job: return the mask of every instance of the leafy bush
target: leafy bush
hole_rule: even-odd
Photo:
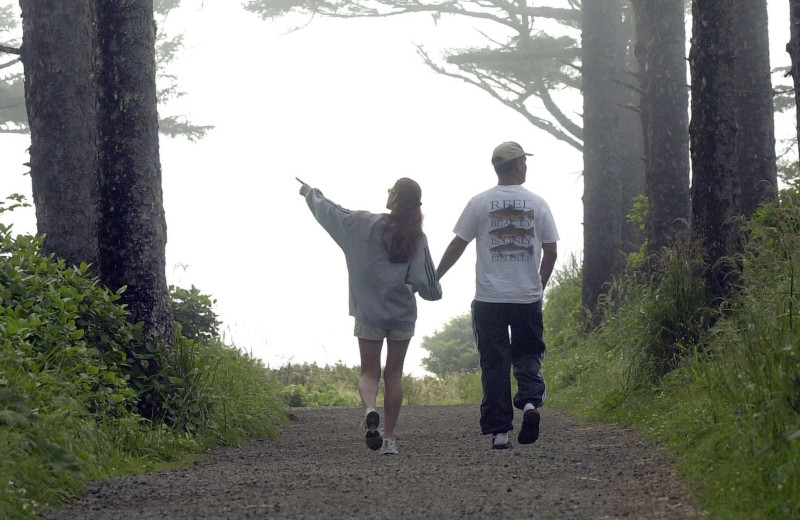
[[[0,224],[0,333],[4,371],[19,373],[38,373],[56,371],[71,384],[80,395],[87,397],[86,408],[99,420],[108,415],[116,415],[133,402],[134,392],[129,386],[123,368],[126,364],[137,329],[126,321],[124,309],[114,303],[120,296],[98,286],[96,281],[87,275],[87,264],[68,268],[63,261],[39,254],[41,238],[26,236],[11,237],[11,227]]]
[[[217,341],[200,343],[181,337],[168,358],[163,358],[156,345],[144,341],[140,326],[128,324],[126,310],[117,303],[119,296],[99,286],[86,265],[72,266],[40,252],[41,238],[28,236],[13,236],[11,227],[0,223],[0,518],[34,518],[45,505],[55,503],[80,490],[89,479],[151,468],[165,462],[184,459],[192,454],[220,444],[236,443],[249,436],[273,436],[284,415],[279,392],[273,377],[259,361]],[[154,421],[134,413],[143,396],[155,393],[164,407]],[[20,196],[0,202],[0,214],[25,204]],[[200,299],[201,295],[189,291],[185,299]],[[153,374],[152,366],[160,366],[160,372]],[[147,363],[158,355],[157,364]],[[190,319],[191,323],[210,323]]]
[[[220,325],[217,314],[213,311],[213,305],[217,302],[209,296],[203,294],[193,285],[187,290],[170,284],[170,293],[174,320],[180,327],[179,334],[191,340],[198,342],[211,341],[220,338],[218,329]]]

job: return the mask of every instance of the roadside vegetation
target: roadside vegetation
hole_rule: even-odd
[[[742,267],[734,295],[710,309],[706,305],[706,288],[701,278],[702,259],[692,247],[681,247],[665,252],[657,261],[658,269],[647,275],[637,268],[617,283],[603,302],[600,326],[590,334],[583,334],[584,319],[580,304],[580,272],[576,264],[557,274],[546,300],[545,321],[549,350],[545,366],[550,404],[594,420],[617,423],[643,431],[649,439],[666,443],[679,464],[679,470],[712,519],[769,519],[800,518],[800,317],[798,304],[800,263],[800,201],[796,190],[786,190],[779,201],[759,211],[753,221],[745,224],[746,253],[734,261]]]
[[[33,518],[45,508],[78,493],[90,479],[143,471],[187,461],[204,451],[220,445],[238,443],[248,437],[273,437],[285,416],[278,384],[261,362],[220,341],[210,299],[195,289],[172,288],[172,301],[179,332],[174,349],[166,354],[143,339],[140,326],[128,324],[124,308],[116,304],[119,296],[97,285],[88,265],[72,266],[40,254],[41,238],[13,235],[11,227],[2,224],[3,213],[25,203],[19,196],[0,201],[0,518]]]
[[[360,367],[348,367],[341,364],[322,366],[306,364],[288,364],[273,370],[274,377],[281,384],[281,391],[286,405],[292,407],[321,406],[362,406],[356,386],[360,375]],[[480,375],[475,371],[466,372],[452,371],[440,376],[432,376],[416,377],[406,374],[403,379],[404,397],[404,405],[441,405],[480,402],[481,396]],[[382,405],[384,388],[380,384],[377,402]]]

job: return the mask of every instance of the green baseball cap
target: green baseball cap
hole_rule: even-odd
[[[497,166],[517,158],[524,156],[532,156],[533,154],[524,152],[522,148],[517,142],[503,142],[494,149],[491,161],[493,166]]]

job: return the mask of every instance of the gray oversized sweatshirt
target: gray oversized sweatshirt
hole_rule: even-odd
[[[367,326],[395,330],[413,330],[417,316],[416,302],[414,292],[418,292],[422,298],[433,301],[441,299],[442,293],[428,247],[427,239],[423,233],[412,259],[406,263],[391,263],[383,241],[382,235],[386,225],[386,215],[362,211],[352,211],[342,208],[323,196],[319,189],[309,189],[306,195],[306,201],[314,217],[344,251],[349,277],[349,313]]]

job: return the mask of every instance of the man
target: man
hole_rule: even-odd
[[[521,186],[526,180],[528,154],[516,142],[504,142],[495,148],[491,161],[499,180],[496,186],[472,198],[464,210],[454,229],[456,235],[447,248],[439,264],[437,274],[440,279],[460,258],[469,242],[476,238],[476,293],[472,306],[473,328],[479,352],[483,393],[480,422],[482,434],[493,434],[492,449],[509,448],[508,432],[513,430],[513,407],[523,410],[523,422],[518,438],[519,444],[529,444],[538,440],[540,416],[538,410],[545,402],[545,383],[541,373],[542,360],[545,354],[542,318],[542,296],[556,260],[558,233],[548,205],[542,198]],[[518,391],[512,402],[510,374],[512,364],[514,376],[518,383]]]

